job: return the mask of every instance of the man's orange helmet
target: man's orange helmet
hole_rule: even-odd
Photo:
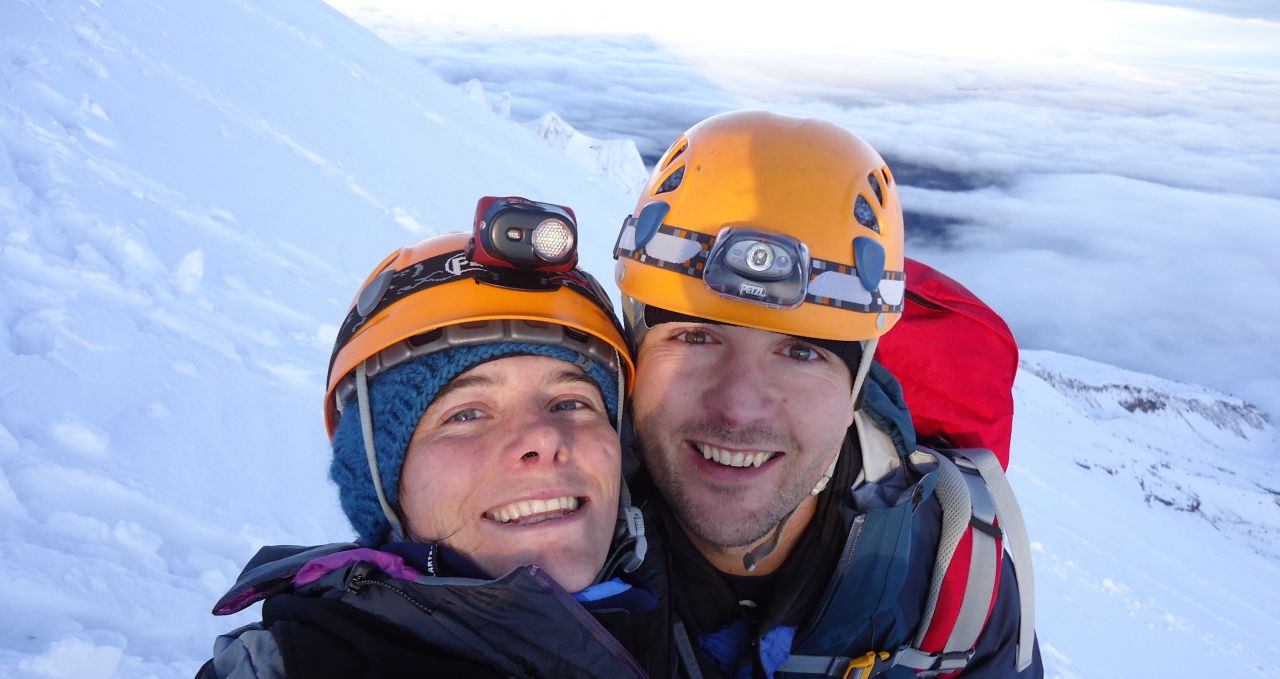
[[[903,219],[895,180],[881,156],[864,140],[833,124],[763,112],[736,112],[711,117],[688,130],[662,155],[632,214],[624,223],[615,248],[617,282],[624,296],[624,313],[638,334],[644,334],[644,305],[692,316],[785,334],[837,341],[873,340],[888,332],[901,316],[906,282],[903,270]]]

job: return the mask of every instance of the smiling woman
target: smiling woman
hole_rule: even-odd
[[[410,441],[400,483],[401,508],[414,541],[435,541],[466,557],[490,575],[501,575],[525,563],[537,563],[563,586],[576,592],[589,586],[604,563],[617,513],[620,472],[620,445],[607,413],[618,404],[607,406],[601,387],[579,368],[549,356],[512,356],[478,365],[452,381],[427,409]]]
[[[617,677],[666,674],[664,609],[650,592],[663,590],[659,570],[642,568],[647,543],[621,478],[620,411],[634,368],[607,296],[559,247],[549,262],[527,230],[559,228],[561,245],[577,240],[572,211],[522,199],[487,199],[477,211],[476,235],[448,234],[402,248],[380,263],[364,284],[337,336],[324,412],[333,447],[332,478],[359,541],[355,544],[263,548],[213,611],[225,615],[264,599],[263,621],[220,637],[200,677],[428,676]]]

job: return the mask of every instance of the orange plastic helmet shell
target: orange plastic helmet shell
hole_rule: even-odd
[[[724,227],[748,227],[795,238],[807,245],[811,258],[825,260],[845,286],[856,278],[855,239],[870,239],[880,246],[883,257],[883,276],[871,290],[850,290],[850,295],[866,298],[866,306],[832,306],[830,297],[815,297],[820,287],[810,280],[810,296],[796,308],[776,308],[722,295],[706,287],[692,258],[687,272],[644,263],[643,246],[632,256],[617,254],[616,279],[625,298],[624,313],[634,325],[644,304],[684,314],[786,334],[844,341],[870,340],[884,335],[901,318],[905,279],[903,271],[903,219],[895,180],[881,157],[866,141],[830,122],[752,111],[716,115],[690,128],[663,154],[643,191],[633,214],[658,201],[669,206],[661,225],[665,233],[702,240],[706,249]]]
[[[527,321],[533,324],[555,324],[602,341],[619,358],[628,394],[634,375],[634,367],[627,345],[614,320],[601,306],[569,287],[543,291],[518,290],[481,283],[472,278],[461,278],[422,289],[396,301],[367,319],[333,354],[326,388],[324,411],[328,434],[331,438],[338,424],[339,412],[335,397],[339,386],[360,364],[399,344],[433,330],[492,321]],[[396,250],[376,267],[361,287],[361,293],[384,272],[405,270],[426,260],[453,253],[467,263],[466,249],[470,234],[458,232],[435,236]],[[350,308],[355,309],[360,298],[358,293]]]

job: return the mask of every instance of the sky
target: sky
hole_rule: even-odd
[[[609,244],[635,197],[522,125],[488,111],[465,92],[319,1],[281,0],[265,5],[228,0],[162,5],[145,0],[106,2],[0,2],[0,573],[0,679],[190,677],[209,655],[215,635],[254,620],[259,610],[219,619],[208,612],[259,546],[344,541],[352,536],[330,481],[321,403],[331,343],[361,281],[392,249],[432,234],[466,227],[479,196],[515,194],[572,205],[584,229],[583,263],[592,271],[610,271]],[[1280,652],[1271,633],[1280,623],[1280,461],[1276,460],[1277,429],[1246,403],[1213,390],[1055,352],[1027,349],[1014,391],[1017,405],[1010,479],[1022,502],[1036,563],[1037,624],[1049,677],[1168,676],[1280,677]],[[1147,182],[1152,202],[1173,201],[1168,185]],[[983,197],[916,191],[916,195],[963,202]],[[1010,210],[1035,208],[1000,194]]]
[[[590,3],[452,3],[445,7],[399,0],[333,0],[329,1],[451,83],[478,79],[493,96],[509,92],[513,120],[531,120],[552,109],[587,135],[632,138],[651,163],[682,130],[710,114],[741,108],[763,108],[833,120],[867,139],[887,158],[903,185],[910,255],[933,264],[972,288],[1006,317],[1023,347],[1059,350],[1177,379],[1216,386],[1259,403],[1280,418],[1280,128],[1280,9],[1267,2],[1021,2],[789,3],[747,13],[719,3],[656,2],[604,8]]]

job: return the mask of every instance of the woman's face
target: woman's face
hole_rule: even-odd
[[[549,357],[521,356],[486,362],[458,376],[445,387],[422,416],[411,439],[401,477],[399,497],[409,530],[417,539],[438,541],[466,556],[493,578],[524,564],[538,564],[570,592],[588,587],[607,556],[616,520],[621,468],[619,437],[610,422],[599,388],[579,367]]]

